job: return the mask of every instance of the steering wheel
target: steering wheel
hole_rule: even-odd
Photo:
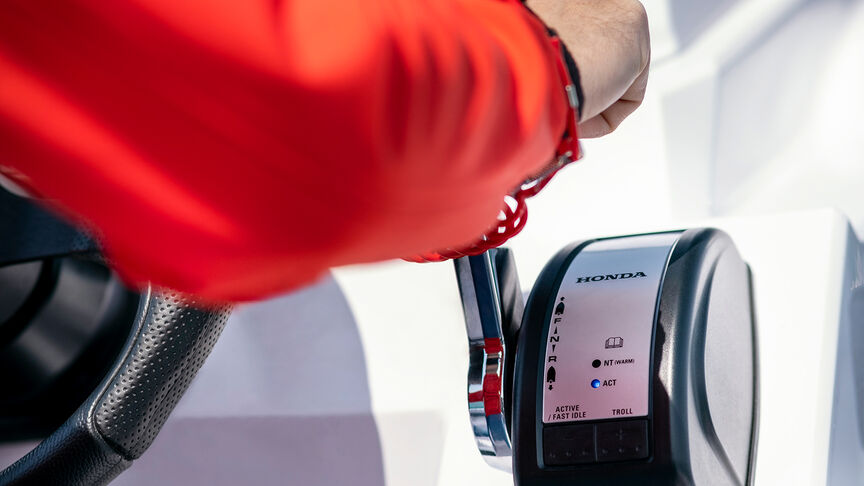
[[[47,422],[28,411],[53,409],[91,379],[69,417],[38,434],[45,437],[37,447],[0,473],[0,485],[100,485],[109,483],[149,447],[218,339],[230,312],[230,307],[207,308],[181,295],[147,286],[135,292],[125,289],[107,267],[94,240],[29,201],[0,189],[0,273],[0,339],[0,368],[3,372],[0,415],[15,415],[0,418],[0,434],[6,438],[16,436],[24,437]],[[57,337],[52,343],[75,349],[47,352],[46,338]],[[17,401],[2,400],[14,395]]]

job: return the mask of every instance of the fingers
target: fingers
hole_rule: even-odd
[[[639,103],[643,100],[647,86],[650,62],[650,56],[648,61],[644,66],[639,74],[627,90],[621,97],[622,100],[635,101]]]
[[[601,113],[579,124],[579,138],[595,138],[603,136],[615,130],[631,113],[637,109],[641,102],[620,99]]]
[[[597,138],[608,134],[615,130],[622,122],[640,106],[644,98],[646,89],[649,70],[647,64],[620,99],[599,114],[579,124],[579,138]]]

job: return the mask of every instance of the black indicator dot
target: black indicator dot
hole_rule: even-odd
[[[601,365],[602,364],[600,360],[599,359],[595,359],[592,363],[592,366],[595,368],[599,368]]]

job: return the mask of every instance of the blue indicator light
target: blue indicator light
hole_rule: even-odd
[[[591,387],[597,389],[595,388],[599,388],[601,384],[600,380],[596,379],[593,379],[591,383]]]

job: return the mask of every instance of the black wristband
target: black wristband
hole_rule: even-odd
[[[562,52],[568,72],[575,89],[578,102],[577,111],[578,117],[581,122],[582,112],[584,104],[584,95],[582,87],[578,68],[569,50],[562,40],[561,44]]]
[[[574,86],[578,103],[577,109],[578,121],[581,121],[583,107],[584,105],[584,94],[577,65],[569,50],[564,42],[560,41],[562,51],[561,54],[564,60],[571,80]],[[560,40],[560,37],[556,31],[545,24],[539,16],[525,4],[525,0],[520,0],[526,10],[532,14],[536,19],[542,23],[546,30],[549,37],[556,37]]]
[[[576,93],[578,103],[577,110],[577,114],[580,121],[582,116],[582,108],[584,104],[584,93],[582,87],[578,68],[569,50],[564,42],[560,41],[561,50],[562,50],[561,54],[565,62],[570,78],[573,83]],[[544,24],[545,27],[549,36],[560,38],[557,32]]]

